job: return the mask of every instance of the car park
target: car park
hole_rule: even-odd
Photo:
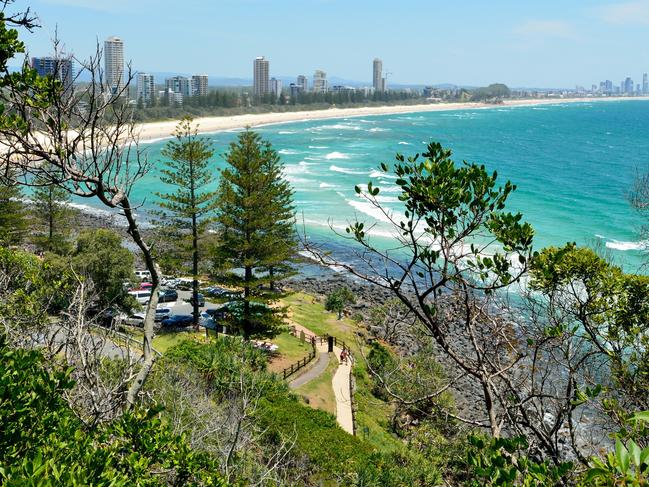
[[[192,289],[193,279],[181,278],[177,279],[176,288],[182,290],[188,290]]]
[[[178,300],[178,294],[176,290],[172,289],[166,289],[164,290],[159,292],[159,302],[163,303],[168,302],[174,302]]]
[[[151,279],[151,275],[149,271],[147,270],[136,270],[135,273],[136,277],[143,281],[148,281]]]
[[[162,327],[170,328],[181,327],[185,327],[191,325],[193,322],[193,315],[173,315],[168,318],[162,320],[161,323]]]
[[[200,315],[199,321],[199,325],[212,330],[216,329],[216,322],[212,315],[204,311]]]
[[[216,286],[212,286],[201,290],[203,294],[209,297],[220,297],[229,292],[228,291],[227,289]]]

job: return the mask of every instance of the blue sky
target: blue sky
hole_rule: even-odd
[[[322,69],[331,75],[364,81],[371,80],[371,64],[374,57],[382,58],[392,83],[450,83],[473,85],[503,82],[511,86],[571,87],[577,84],[587,85],[611,78],[615,84],[628,75],[637,83],[649,68],[649,0],[613,1],[565,0],[517,1],[357,0],[157,0],[36,0],[28,2],[18,1],[16,6],[27,3],[39,15],[43,28],[32,34],[23,35],[32,56],[51,53],[51,40],[56,28],[67,49],[77,56],[85,57],[93,51],[96,40],[115,35],[124,38],[126,58],[132,60],[134,68],[142,71],[200,73],[226,77],[252,77],[252,59],[260,54],[270,58],[271,76],[311,75],[315,69]]]

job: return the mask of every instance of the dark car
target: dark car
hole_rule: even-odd
[[[178,297],[178,294],[176,290],[170,289],[165,289],[167,290],[160,291],[159,294],[159,302],[163,303],[166,302],[173,302],[177,301]]]
[[[185,327],[191,325],[193,322],[193,315],[173,315],[161,321],[162,327],[167,327],[171,328],[178,327]]]
[[[198,292],[197,298],[199,308],[200,307],[204,307],[205,305],[205,298],[203,294],[199,293]],[[193,305],[194,303],[194,296],[192,295],[189,300],[189,303]]]
[[[226,289],[220,287],[214,286],[213,287],[209,287],[202,290],[202,291],[206,296],[213,297],[219,297],[223,295],[228,292]]]

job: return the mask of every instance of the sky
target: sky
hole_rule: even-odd
[[[471,86],[502,82],[512,87],[562,87],[587,86],[609,78],[616,84],[628,76],[641,83],[642,73],[649,71],[649,0],[614,1],[610,0],[490,0],[443,1],[431,0],[201,0],[17,0],[14,9],[28,4],[39,17],[42,28],[22,35],[32,56],[51,54],[55,31],[68,51],[81,59],[93,53],[97,42],[114,35],[125,41],[125,55],[135,70],[154,72],[200,73],[221,77],[252,78],[253,58],[263,55],[270,59],[270,76],[312,75],[316,68],[336,77],[371,82],[373,58],[381,57],[390,83],[407,84],[434,84],[449,83]]]

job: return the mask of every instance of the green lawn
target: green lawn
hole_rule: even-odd
[[[269,362],[269,370],[278,373],[292,364],[297,362],[309,354],[311,350],[311,344],[302,342],[298,337],[291,335],[287,330],[270,340],[279,347],[277,353],[273,356]]]
[[[332,382],[333,376],[337,368],[338,362],[334,353],[330,353],[328,366],[322,374],[299,388],[295,389],[295,393],[302,397],[311,407],[323,410],[335,415],[336,413],[336,404],[335,395],[332,386]]]
[[[203,328],[197,331],[163,332],[156,335],[153,340],[153,348],[163,354],[170,348],[180,343],[181,341],[189,339],[205,339],[205,332]]]

